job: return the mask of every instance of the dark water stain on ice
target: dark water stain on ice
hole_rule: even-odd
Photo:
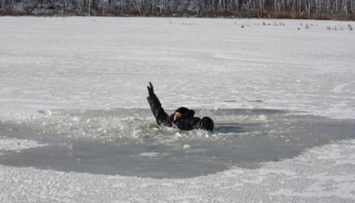
[[[254,109],[255,110],[240,109],[196,110],[197,115],[207,115],[215,119],[216,125],[214,132],[210,133],[196,130],[187,132],[174,129],[161,129],[157,127],[150,111],[146,109],[117,109],[108,111],[91,110],[75,111],[66,111],[62,110],[47,117],[15,122],[0,122],[0,135],[10,138],[29,139],[48,144],[48,146],[23,150],[19,152],[11,151],[1,151],[0,164],[21,167],[31,167],[69,172],[70,171],[87,173],[160,178],[185,178],[205,175],[222,171],[234,166],[252,168],[259,167],[263,162],[280,160],[294,157],[312,147],[327,144],[333,141],[355,138],[355,120],[335,120],[323,117],[307,115],[297,115],[293,112],[278,110]]]

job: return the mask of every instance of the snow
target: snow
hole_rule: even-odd
[[[48,122],[55,120],[63,111],[100,110],[148,108],[146,98],[148,81],[152,82],[158,95],[166,109],[173,109],[179,106],[198,108],[202,111],[225,109],[275,109],[291,111],[297,114],[323,116],[333,119],[355,119],[354,47],[355,41],[354,32],[347,30],[348,24],[355,27],[354,22],[290,20],[146,18],[96,18],[70,17],[66,18],[0,17],[0,48],[0,114],[1,124],[11,121],[21,124],[29,121],[48,118]],[[49,169],[0,165],[0,202],[220,202],[355,202],[355,140],[349,139],[315,147],[294,158],[275,162],[265,162],[259,167],[251,169],[235,167],[213,174],[189,178],[160,179],[57,171]],[[41,147],[51,147],[44,142],[35,141],[30,138],[12,138],[0,133],[0,159],[7,153],[16,153]],[[95,125],[95,121],[85,120],[74,116],[69,123],[87,122]],[[140,157],[153,158],[160,155],[154,152],[141,152]],[[130,117],[117,121],[129,126],[132,121]],[[189,151],[194,150],[194,145],[184,144],[180,147]],[[267,122],[268,116],[260,115],[257,119],[261,122]],[[133,116],[133,120],[146,121],[138,116]],[[339,28],[329,30],[328,26]]]

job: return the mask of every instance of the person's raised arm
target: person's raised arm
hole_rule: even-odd
[[[167,126],[171,127],[172,125],[170,118],[166,113],[162,107],[160,102],[158,98],[154,92],[154,90],[153,86],[151,82],[149,82],[149,86],[147,87],[149,96],[147,98],[149,104],[152,112],[156,120],[159,125],[162,124],[165,126]]]

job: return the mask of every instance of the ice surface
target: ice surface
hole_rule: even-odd
[[[112,110],[60,111],[58,115],[40,119],[30,119],[15,123],[11,121],[5,122],[0,128],[0,132],[7,137],[13,137],[19,139],[32,139],[49,144],[45,147],[24,150],[20,153],[6,153],[0,159],[0,164],[15,166],[29,166],[39,168],[100,174],[163,178],[181,178],[194,177],[219,172],[235,166],[250,168],[259,168],[264,162],[281,160],[294,157],[312,147],[327,144],[331,142],[344,139],[355,138],[355,121],[329,119],[317,116],[309,116],[293,115],[286,111],[266,110],[221,109],[217,110],[210,110],[208,114],[215,119],[215,129],[212,133],[200,130],[185,131],[169,128],[159,128],[148,109],[112,109]],[[207,110],[196,110],[196,115],[207,113]]]
[[[26,140],[11,138],[4,137],[0,137],[0,152],[9,151],[14,151],[19,152],[22,150],[31,148],[35,148],[39,147],[46,146],[45,144],[40,144],[34,141],[30,140]],[[1,152],[0,155],[2,154]]]
[[[348,22],[314,21],[283,21],[286,26],[275,26],[276,20],[264,20],[271,26],[263,26],[263,20],[212,19],[190,19],[194,22],[189,26],[183,23],[186,19],[152,18],[19,18],[5,17],[0,20],[2,42],[0,54],[1,70],[1,116],[9,118],[20,118],[35,114],[41,109],[79,109],[140,108],[148,106],[145,99],[147,82],[152,80],[158,95],[166,108],[173,109],[180,105],[203,108],[259,108],[282,109],[306,111],[313,114],[342,118],[354,118],[354,60],[354,32],[347,30],[340,31],[326,30],[326,26],[340,26],[347,27]],[[244,23],[249,25],[242,29],[239,25]],[[309,25],[310,29],[304,29],[305,24]]]
[[[9,138],[24,139],[29,139],[48,144],[48,147],[26,150],[21,153],[8,153],[0,159],[0,164],[15,166],[30,166],[40,168],[114,175],[123,175],[160,178],[182,178],[199,176],[222,171],[234,166],[256,168],[266,161],[276,161],[296,156],[305,150],[313,147],[344,139],[355,138],[355,122],[351,120],[335,120],[317,116],[294,115],[287,111],[259,109],[234,109],[202,110],[196,109],[196,115],[208,115],[216,119],[214,132],[208,132],[200,130],[186,131],[170,128],[159,128],[151,114],[150,109],[113,109],[109,110],[55,110],[56,114],[47,117],[14,121],[3,122],[0,128],[0,133]]]
[[[10,202],[38,202],[42,201],[51,202],[159,202],[258,202],[349,202],[355,201],[354,190],[354,173],[355,167],[353,158],[346,155],[355,153],[355,140],[342,142],[316,148],[296,158],[277,162],[267,163],[260,169],[252,169],[234,168],[217,174],[187,179],[158,179],[100,175],[69,172],[61,172],[49,170],[40,170],[32,168],[17,168],[4,166],[0,167],[0,179],[1,199]],[[335,160],[341,160],[343,163],[336,163]]]
[[[123,118],[107,114],[101,117],[84,114],[100,110],[115,113],[115,109],[127,109],[132,112],[139,108],[148,111],[146,86],[151,80],[165,108],[171,110],[182,105],[201,110],[201,114],[213,115],[210,110],[220,111],[237,109],[248,110],[268,109],[272,111],[279,110],[315,119],[305,129],[316,129],[320,136],[309,134],[316,141],[303,149],[352,136],[351,125],[355,117],[354,48],[355,40],[354,33],[346,29],[328,30],[327,27],[346,27],[354,22],[282,20],[200,19],[161,18],[63,18],[1,17],[0,21],[1,31],[0,52],[0,110],[2,143],[6,143],[1,158],[11,155],[50,149],[55,151],[64,138],[71,139],[88,138],[110,143],[113,135],[123,135],[112,139],[125,139],[136,136],[134,140],[143,141],[142,129],[129,130],[138,122],[148,134],[153,134],[154,118],[138,113]],[[48,169],[20,168],[1,165],[0,170],[0,199],[5,202],[81,202],[146,201],[151,202],[166,201],[263,202],[354,202],[354,144],[352,139],[313,149],[295,158],[276,162],[267,162],[261,168],[247,169],[237,167],[215,174],[187,179],[158,180],[154,179],[54,171]],[[182,141],[179,150],[186,144],[191,146],[190,151],[194,151],[194,145],[188,142],[200,139],[214,140],[216,136],[199,132],[187,133],[157,129],[158,134],[150,142],[161,144],[163,140],[169,143]],[[226,126],[222,123],[237,123],[253,121],[266,128],[270,119],[267,114],[244,115],[218,116],[220,135],[227,138],[239,130],[239,126]],[[167,155],[153,150],[145,150],[139,153],[141,158],[150,159]],[[13,147],[15,142],[28,143],[30,147],[20,149]],[[271,129],[280,134],[289,126],[285,124]],[[64,143],[69,153],[76,147],[75,143]],[[283,143],[295,144],[294,140],[286,136]],[[323,134],[327,137],[325,142],[316,142]],[[254,126],[244,125],[243,129],[254,130]],[[115,127],[122,127],[128,133],[123,133]],[[165,133],[169,135],[167,140],[162,139]],[[59,144],[52,147],[45,142]],[[83,162],[80,158],[73,160],[79,163]],[[346,126],[340,131],[336,130],[340,126]],[[85,113],[75,113],[78,109]],[[329,118],[314,117],[323,115]]]

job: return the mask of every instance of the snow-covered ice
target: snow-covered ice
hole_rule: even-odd
[[[0,106],[0,171],[0,202],[231,202],[355,202],[355,142],[352,130],[355,117],[355,57],[355,33],[347,29],[348,25],[355,26],[353,22],[290,20],[146,18],[96,18],[70,17],[66,18],[0,17]],[[75,141],[104,144],[124,140],[139,145],[143,143],[147,148],[137,152],[139,158],[146,160],[170,158],[169,153],[150,150],[164,142],[174,150],[186,154],[204,154],[194,143],[226,143],[237,131],[241,139],[255,141],[264,136],[283,141],[282,146],[303,146],[277,162],[267,158],[258,167],[240,167],[235,160],[228,168],[214,170],[195,177],[162,179],[107,174],[81,170],[66,170],[44,164],[38,167],[32,163],[20,163],[23,157],[48,153],[48,161],[54,152],[66,152],[65,157],[76,158],[71,163],[80,165],[85,161],[69,153],[75,152]],[[153,83],[157,94],[166,109],[170,110],[182,105],[198,109],[198,113],[213,116],[217,121],[218,130],[213,134],[198,131],[189,133],[156,128],[148,109],[146,87],[149,81]],[[294,136],[303,125],[305,129],[300,136]],[[90,151],[90,145],[81,145],[84,152]],[[241,124],[245,132],[234,126],[229,123]],[[275,115],[283,116],[280,123],[274,119]],[[6,157],[15,157],[10,164]],[[305,126],[307,121],[318,121]],[[255,130],[255,122],[261,126]],[[345,130],[336,130],[340,125]]]
[[[83,173],[63,172],[48,170],[40,170],[32,168],[16,168],[4,166],[0,167],[0,186],[1,192],[0,199],[4,202],[124,202],[330,202],[354,202],[355,198],[354,191],[355,174],[354,156],[347,156],[355,153],[355,141],[347,141],[316,148],[294,159],[277,162],[267,163],[260,169],[255,170],[251,169],[235,168],[226,171],[211,175],[187,179],[158,179],[131,177],[96,175]],[[335,159],[342,162],[336,164]]]

